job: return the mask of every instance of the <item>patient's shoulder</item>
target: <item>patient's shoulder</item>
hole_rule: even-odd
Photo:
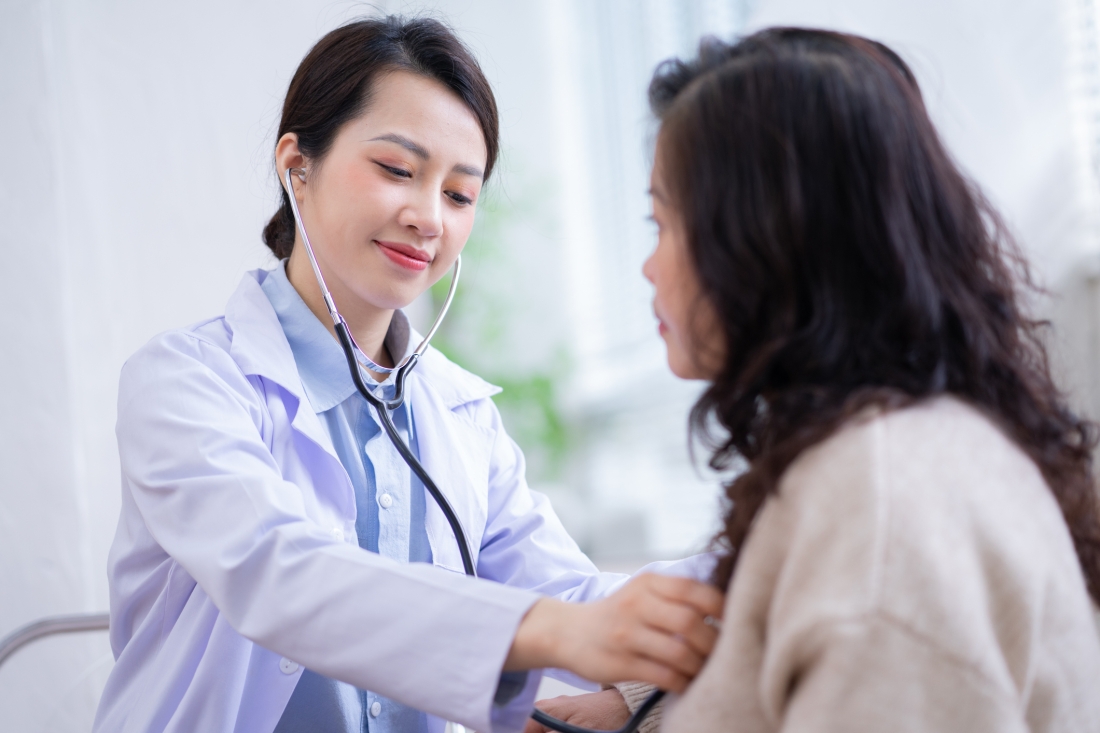
[[[1000,501],[1015,498],[1028,502],[1050,495],[1038,467],[987,413],[953,396],[940,396],[897,409],[869,408],[851,419],[829,437],[808,449],[793,462],[781,479],[781,492],[812,503],[832,504],[838,496],[866,493],[879,498],[918,495],[920,505],[934,512],[940,502],[954,503],[964,496],[985,499],[992,490]],[[1003,492],[1006,486],[1018,487],[1021,491]]]
[[[939,396],[898,410],[865,413],[798,458],[783,478],[771,526],[784,527],[786,572],[802,578],[806,588],[816,588],[817,609],[831,607],[838,615],[883,614],[984,670],[1004,658],[1018,671],[1028,666],[1033,632],[1051,623],[1056,615],[1078,628],[1088,618],[1087,599],[1074,548],[1058,504],[1035,463],[992,418],[960,399]]]
[[[1060,512],[1035,464],[982,412],[953,397],[939,397],[894,410],[868,409],[798,457],[783,475],[777,491],[758,518],[753,545],[764,555],[772,554],[803,587],[832,598],[840,615],[867,613],[880,607],[885,597],[911,583],[918,596],[955,592],[948,587],[958,582],[984,585],[976,578],[994,565],[1019,572],[1018,559],[1038,545],[1035,557],[1053,553],[1074,557]]]
[[[1073,548],[1059,508],[1038,467],[990,416],[961,400],[950,396],[926,400],[900,409],[866,411],[825,440],[804,452],[789,468],[779,484],[779,502],[802,532],[819,531],[822,541],[835,541],[837,534],[858,545],[852,550],[872,553],[884,563],[902,564],[907,559],[958,574],[969,562],[980,566],[984,557],[1006,555],[1022,560],[1024,555],[1073,557]]]

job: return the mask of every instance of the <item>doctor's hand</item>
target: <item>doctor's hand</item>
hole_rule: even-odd
[[[566,669],[594,682],[609,683],[627,680],[644,681],[673,692],[682,692],[702,667],[717,638],[717,630],[706,619],[721,618],[724,598],[714,587],[681,577],[644,574],[633,579],[617,592],[599,601],[575,604],[544,597],[536,602],[521,621],[504,667],[506,671],[549,667]]]

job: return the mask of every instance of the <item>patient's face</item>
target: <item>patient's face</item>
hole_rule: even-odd
[[[658,142],[656,162],[651,177],[652,216],[658,228],[658,242],[656,248],[643,267],[643,274],[655,287],[653,306],[660,334],[665,341],[669,366],[675,375],[684,379],[713,379],[721,368],[724,357],[724,339],[716,313],[710,301],[704,297],[695,265],[690,253],[682,218],[672,204],[668,189],[661,173],[661,146]]]

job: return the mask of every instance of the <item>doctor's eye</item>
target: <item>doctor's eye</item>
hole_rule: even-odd
[[[401,168],[392,166],[376,161],[375,162],[377,165],[388,173],[396,177],[407,179],[411,178],[412,174],[411,172]]]
[[[446,195],[455,203],[461,206],[469,205],[473,203],[472,199],[462,194],[455,192],[446,192]]]

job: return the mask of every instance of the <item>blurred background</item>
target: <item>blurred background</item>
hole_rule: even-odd
[[[645,194],[653,131],[644,96],[648,79],[661,59],[692,53],[701,35],[733,36],[777,23],[856,31],[888,43],[912,65],[947,146],[1008,220],[1048,292],[1033,307],[1053,320],[1052,343],[1062,384],[1081,411],[1100,416],[1100,262],[1098,172],[1100,160],[1100,76],[1096,4],[1089,0],[474,0],[357,3],[320,0],[162,3],[4,0],[0,40],[0,140],[8,162],[0,184],[0,401],[0,636],[41,616],[107,609],[105,562],[120,507],[114,425],[117,376],[125,358],[159,331],[218,314],[245,270],[274,264],[259,236],[278,199],[271,154],[282,98],[299,59],[319,37],[349,18],[376,12],[428,13],[449,22],[475,51],[496,90],[502,113],[503,155],[466,252],[463,284],[449,323],[436,342],[453,359],[506,389],[497,399],[511,432],[528,454],[531,486],[547,493],[568,528],[602,568],[632,570],[648,560],[679,557],[705,548],[717,525],[719,481],[688,453],[685,417],[701,385],[676,381],[667,371],[640,268],[654,242]],[[0,671],[0,726],[6,731],[87,731],[111,661],[105,633],[49,639],[18,652]],[[416,323],[430,319],[432,293],[411,308]]]

